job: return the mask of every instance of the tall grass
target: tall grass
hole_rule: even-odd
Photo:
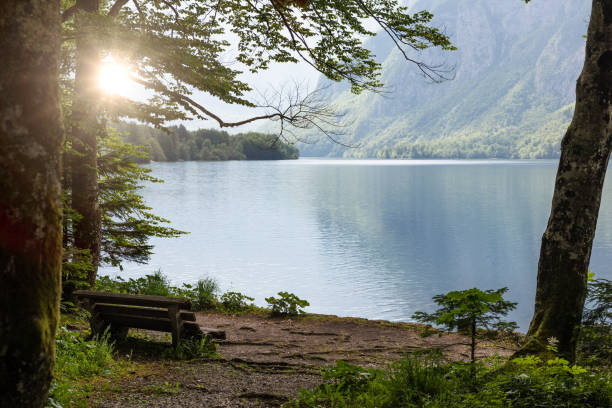
[[[312,391],[302,390],[298,398],[285,406],[300,408],[328,407],[333,408],[415,408],[419,407],[444,408],[559,408],[589,408],[612,407],[612,374],[609,370],[589,369],[571,365],[565,360],[558,358],[544,362],[536,358],[515,359],[503,366],[489,366],[479,363],[476,379],[472,375],[471,365],[463,363],[444,363],[437,357],[420,358],[413,356],[407,356],[385,370],[370,370],[340,362],[326,371],[323,376],[324,383]]]
[[[109,333],[93,340],[87,340],[84,333],[71,331],[61,326],[56,338],[56,358],[52,386],[49,398],[48,406],[55,407],[67,406],[74,398],[74,382],[83,381],[98,375],[109,374],[110,365],[113,361],[114,344],[109,341]]]
[[[184,284],[180,287],[171,285],[169,278],[160,271],[156,269],[155,273],[136,279],[131,278],[127,280],[120,277],[112,278],[105,276],[99,276],[96,282],[95,290],[122,293],[161,296],[167,296],[184,297],[190,299],[193,311],[198,311],[216,308],[218,301],[218,297],[219,287],[218,283],[214,278],[208,277],[200,279],[195,285],[189,284]]]

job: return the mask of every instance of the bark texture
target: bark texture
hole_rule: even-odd
[[[99,0],[77,0],[76,4],[77,10],[75,18],[78,35],[76,42],[76,57],[75,90],[71,121],[71,142],[75,153],[71,158],[72,207],[82,218],[74,223],[74,245],[77,249],[89,250],[92,258],[93,268],[88,277],[89,284],[94,285],[100,258],[101,239],[97,163],[97,138],[102,128],[98,122],[98,98],[99,94],[98,79],[98,71],[100,60],[95,33],[94,21],[93,16],[99,12]]]
[[[551,212],[547,228],[543,235],[538,270],[535,310],[528,334],[531,338],[522,352],[543,352],[550,337],[558,340],[558,349],[561,354],[573,361],[586,292],[588,267],[595,233],[604,180],[610,156],[611,146],[612,56],[612,0],[593,0],[592,10],[587,39],[585,64],[577,83],[575,113],[572,121],[562,141],[561,154],[556,180]]]
[[[60,21],[59,0],[2,0],[0,4],[0,50],[2,57],[0,68],[0,407],[41,407],[45,404],[50,383],[55,351],[55,336],[59,315],[61,250],[60,151],[62,135],[58,83],[58,59],[60,43]]]

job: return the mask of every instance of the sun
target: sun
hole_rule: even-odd
[[[111,59],[103,61],[99,69],[98,86],[104,92],[110,94],[117,94],[121,95],[126,93],[126,91],[130,88],[131,82],[129,78],[129,70],[123,65],[118,63]]]

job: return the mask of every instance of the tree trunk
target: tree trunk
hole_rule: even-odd
[[[471,342],[470,347],[471,355],[470,353],[472,368],[474,367],[475,361],[476,338],[476,321],[474,318],[471,323]]]
[[[97,101],[99,97],[98,74],[100,59],[95,37],[94,23],[91,17],[99,12],[99,0],[77,0],[76,5],[79,10],[75,17],[78,35],[76,42],[76,56],[75,89],[71,122],[71,138],[72,146],[75,152],[71,157],[72,208],[83,217],[74,224],[74,247],[81,250],[89,250],[92,260],[93,268],[88,277],[89,284],[94,285],[100,258],[100,248],[101,242],[97,163],[97,139],[102,129],[98,121],[98,105]]]
[[[585,300],[588,268],[598,215],[605,174],[609,160],[611,148],[612,56],[612,0],[593,0],[592,10],[587,38],[585,64],[577,83],[576,102],[574,117],[562,141],[561,154],[556,180],[551,212],[547,228],[543,236],[538,271],[535,311],[528,333],[530,339],[521,353],[537,353],[545,351],[547,342],[552,338],[557,339],[559,353],[572,361],[575,357],[575,348]]]
[[[61,125],[58,80],[58,62],[60,46],[60,21],[59,0],[2,0],[0,4],[0,50],[2,57],[0,68],[0,407],[41,407],[45,404],[51,379],[55,350],[55,336],[59,315],[61,248],[62,241],[60,179],[60,152],[63,133]]]

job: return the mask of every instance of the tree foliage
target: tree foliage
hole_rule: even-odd
[[[90,285],[94,283],[102,249],[97,177],[97,138],[105,136],[102,124],[109,119],[130,118],[162,128],[169,120],[214,119],[221,127],[238,126],[257,120],[272,119],[301,128],[314,127],[322,131],[337,118],[314,94],[300,95],[299,89],[286,98],[281,92],[271,100],[265,97],[258,105],[246,95],[252,89],[239,77],[243,71],[258,72],[274,62],[295,62],[302,59],[333,80],[349,80],[354,92],[381,87],[378,79],[380,68],[369,51],[363,47],[359,37],[375,34],[365,28],[364,19],[374,19],[389,35],[410,61],[415,62],[424,74],[434,81],[443,79],[443,71],[414,60],[406,53],[407,49],[421,50],[433,45],[447,50],[453,48],[446,36],[437,29],[429,26],[432,16],[425,12],[411,15],[394,0],[347,1],[213,0],[63,0],[64,39],[61,69],[64,95],[69,98],[70,118],[68,125],[72,147],[78,154],[71,165],[72,205],[82,217],[73,221],[73,235],[76,248],[90,256],[93,263],[88,279]],[[117,95],[106,95],[96,87],[96,73],[101,62],[107,60],[123,65],[131,72],[131,80],[141,85],[148,94],[144,101]],[[226,103],[265,108],[265,113],[241,121],[228,123],[191,97],[194,91],[204,92]],[[237,64],[228,64],[225,60],[233,45]]]
[[[152,208],[147,206],[139,192],[144,182],[163,182],[150,175],[151,170],[137,165],[136,160],[142,160],[148,157],[143,149],[122,141],[119,135],[112,133],[99,140],[98,157],[98,178],[101,221],[101,263],[122,268],[122,263],[126,261],[130,262],[145,263],[149,260],[153,247],[148,240],[153,237],[176,237],[185,233],[167,226],[169,221],[152,213]],[[92,268],[92,260],[89,251],[78,248],[74,245],[73,232],[75,222],[82,216],[70,207],[72,190],[68,187],[64,189],[64,246],[63,277],[65,289],[86,285],[88,275]],[[75,154],[69,150],[66,154]]]
[[[153,247],[148,240],[153,237],[162,237],[167,238],[181,236],[184,232],[168,227],[169,221],[152,213],[152,208],[146,205],[143,198],[139,193],[143,182],[149,182],[158,183],[163,181],[150,175],[151,170],[137,165],[133,158],[144,158],[148,157],[141,149],[124,142],[116,135],[112,134],[101,140],[98,157],[100,202],[102,221],[102,262],[114,266],[120,266],[123,261],[145,263],[149,260]]]
[[[578,353],[580,360],[590,365],[605,365],[612,368],[612,281],[604,279],[599,279],[589,282],[586,302],[582,320],[581,332],[578,344]]]
[[[252,132],[229,135],[227,132],[213,129],[202,129],[189,131],[182,125],[170,127],[165,131],[142,125],[131,123],[119,123],[115,125],[124,135],[124,139],[133,145],[145,147],[153,161],[190,161],[255,160],[269,160],[298,159],[299,151],[292,145],[274,135]]]
[[[380,89],[380,65],[362,43],[363,38],[375,35],[366,25],[366,20],[374,21],[386,32],[408,61],[415,63],[427,78],[434,81],[443,80],[448,73],[442,66],[433,66],[417,60],[419,51],[433,46],[448,50],[454,49],[449,39],[443,32],[431,25],[432,15],[424,11],[412,14],[395,0],[306,1],[254,0],[118,0],[113,2],[101,1],[99,11],[95,13],[84,13],[77,3],[66,1],[64,14],[66,65],[74,64],[74,40],[85,34],[79,31],[83,26],[95,31],[95,41],[103,59],[110,57],[132,70],[132,79],[151,92],[151,96],[144,102],[116,96],[102,98],[105,113],[113,117],[130,117],[159,126],[170,120],[195,118],[216,120],[221,126],[238,126],[246,121],[228,123],[190,97],[194,90],[205,92],[227,103],[254,106],[259,105],[246,95],[251,89],[239,76],[244,71],[257,72],[267,69],[271,63],[293,63],[303,60],[333,81],[349,81],[354,92]],[[305,121],[314,126],[316,115],[290,102],[290,106],[266,105],[267,113],[254,119],[277,119],[300,125]],[[86,25],[76,25],[71,17],[77,15],[88,21]],[[227,53],[234,53],[237,64],[226,64]]]
[[[475,363],[475,356],[476,336],[478,328],[493,329],[500,331],[514,331],[517,327],[516,322],[507,322],[500,319],[516,307],[517,303],[504,300],[503,295],[509,289],[505,287],[497,290],[481,290],[476,288],[460,291],[452,291],[445,294],[434,295],[433,299],[440,307],[435,312],[430,314],[419,311],[413,314],[413,318],[420,322],[428,322],[445,327],[449,330],[457,329],[469,330],[471,338],[471,362]]]

